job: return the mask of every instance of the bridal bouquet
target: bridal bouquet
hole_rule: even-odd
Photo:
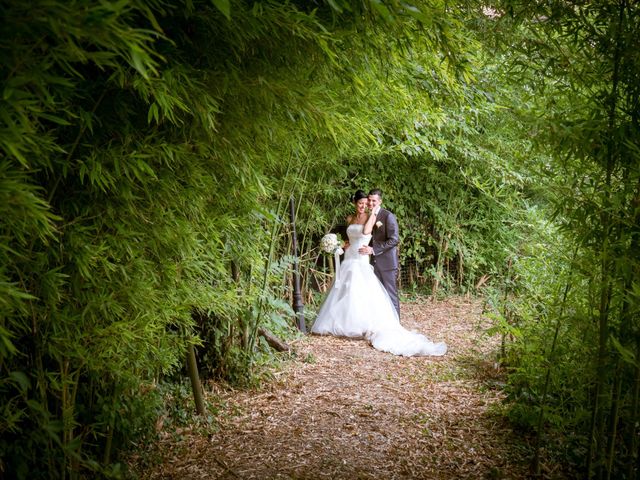
[[[331,254],[337,251],[340,247],[340,242],[337,235],[333,233],[329,233],[322,237],[320,244],[321,249],[325,252]]]

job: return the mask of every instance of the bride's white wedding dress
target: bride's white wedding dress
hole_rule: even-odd
[[[347,227],[349,245],[333,285],[325,300],[313,325],[312,332],[318,334],[326,334],[367,339],[374,348],[397,355],[409,356],[424,355],[444,355],[448,347],[442,342],[434,343],[422,334],[407,330],[400,324],[398,316],[393,304],[385,289],[373,272],[373,268],[369,263],[369,256],[360,254],[358,250],[361,246],[370,244],[371,235],[363,235],[363,225],[353,224]]]

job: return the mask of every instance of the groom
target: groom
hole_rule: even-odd
[[[371,246],[364,246],[359,249],[360,254],[371,255],[374,268],[374,272],[387,291],[400,317],[400,308],[397,289],[397,282],[399,267],[397,246],[399,242],[398,225],[395,215],[386,209],[381,208],[382,202],[382,191],[376,188],[371,190],[368,195],[368,206],[372,213],[378,216],[373,229]]]

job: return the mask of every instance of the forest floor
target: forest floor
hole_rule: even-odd
[[[366,341],[322,336],[307,336],[293,343],[296,354],[273,372],[272,379],[256,390],[233,390],[219,386],[210,386],[208,400],[217,412],[211,425],[166,434],[155,448],[159,457],[155,466],[139,472],[143,479],[440,479],[511,479],[528,478],[527,460],[528,448],[523,438],[515,434],[499,414],[503,394],[500,388],[502,376],[495,363],[499,340],[483,334],[488,322],[481,314],[479,301],[457,298],[444,301],[423,300],[402,303],[402,322],[405,327],[422,332],[435,341],[445,341],[450,347],[445,357],[399,357],[373,350]]]

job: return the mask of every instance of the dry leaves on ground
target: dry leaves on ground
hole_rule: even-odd
[[[168,437],[158,445],[163,463],[143,474],[143,478],[156,479],[379,479],[527,478],[526,465],[516,449],[517,439],[505,423],[491,410],[501,402],[501,390],[486,387],[486,379],[496,374],[494,364],[496,340],[482,336],[482,320],[479,303],[463,299],[451,299],[443,302],[422,301],[402,304],[402,322],[405,327],[424,333],[433,340],[447,342],[450,351],[443,357],[398,357],[374,350],[365,341],[331,337],[308,336],[294,344],[298,360],[286,363],[284,369],[275,373],[274,380],[257,391],[232,391],[217,387],[209,394],[211,399],[225,406],[216,418],[216,427],[205,434],[198,430],[184,432],[180,443]]]

